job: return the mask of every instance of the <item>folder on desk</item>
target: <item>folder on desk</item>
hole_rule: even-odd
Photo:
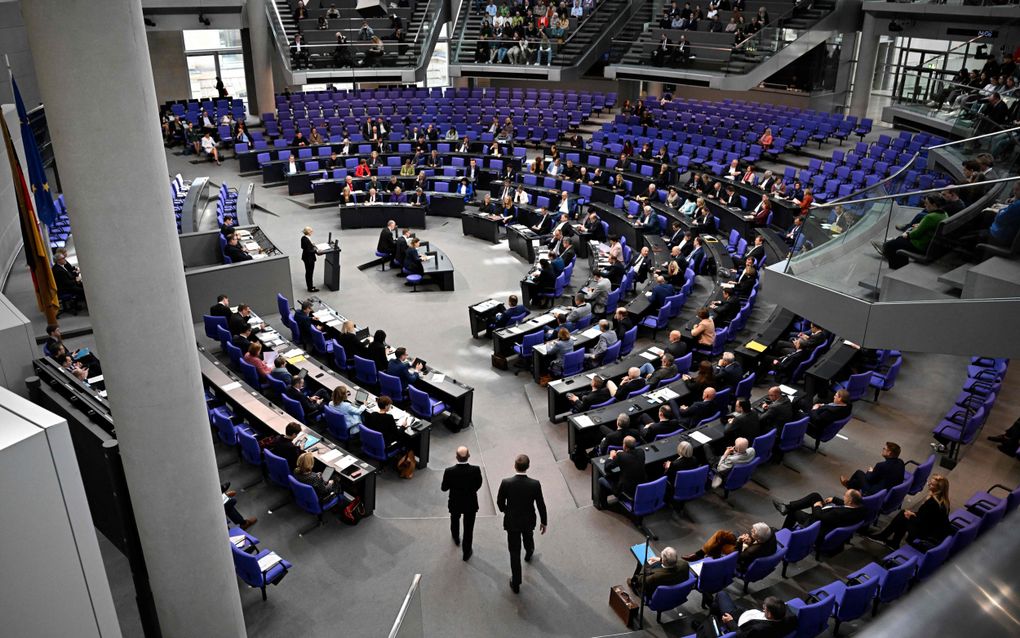
[[[583,427],[587,427],[593,425],[593,421],[589,416],[585,415],[582,415],[575,417],[575,421],[579,426]]]
[[[631,546],[631,551],[638,563],[644,562],[646,558],[646,543],[638,543]],[[647,547],[647,559],[656,558],[657,556],[656,552],[649,544]]]
[[[754,340],[750,340],[745,346],[747,348],[751,350],[759,353],[764,352],[767,348],[767,346],[758,342]]]
[[[332,463],[344,455],[344,451],[340,449],[333,449],[328,452],[320,456],[321,461],[326,464],[330,464]]]
[[[709,443],[713,440],[711,438],[700,431],[693,431],[688,434],[689,437],[695,440],[695,441],[704,445]]]
[[[650,361],[657,359],[656,355],[649,351],[646,351],[646,352],[639,353],[641,357]]]

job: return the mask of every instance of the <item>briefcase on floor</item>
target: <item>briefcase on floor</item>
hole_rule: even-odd
[[[639,609],[639,605],[632,599],[631,595],[620,586],[612,586],[610,590],[609,605],[626,626],[632,629],[636,627],[637,617]]]
[[[508,370],[509,368],[507,360],[505,357],[494,354],[491,357],[491,365],[496,368],[503,370]]]

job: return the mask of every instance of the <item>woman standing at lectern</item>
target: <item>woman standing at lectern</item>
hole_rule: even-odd
[[[304,264],[306,285],[308,292],[318,292],[318,288],[314,287],[313,280],[313,275],[317,256],[315,246],[310,238],[313,232],[312,227],[305,227],[303,230],[303,235],[301,239],[301,244],[302,254],[301,258]]]

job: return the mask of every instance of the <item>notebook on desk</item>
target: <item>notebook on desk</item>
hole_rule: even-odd
[[[303,445],[303,449],[307,451],[321,440],[319,437],[314,436],[310,434],[306,434],[306,438]]]

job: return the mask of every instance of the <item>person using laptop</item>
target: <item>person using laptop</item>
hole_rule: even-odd
[[[301,454],[301,448],[296,445],[294,441],[300,435],[302,430],[301,425],[295,422],[291,422],[286,426],[284,435],[276,437],[273,441],[267,448],[269,452],[284,459],[290,469],[295,468],[298,458]]]
[[[350,400],[349,395],[350,391],[345,385],[338,385],[334,390],[328,407],[334,411],[339,413],[344,417],[349,435],[353,435],[359,432],[362,421],[362,413],[366,410],[366,406],[362,405],[356,405]]]
[[[312,394],[308,394],[304,389],[304,376],[296,376],[292,378],[291,383],[285,392],[286,396],[300,404],[307,420],[317,419],[325,401],[329,396],[325,390],[320,390]]]
[[[305,484],[310,485],[314,488],[320,503],[325,503],[335,497],[337,492],[337,488],[336,479],[325,480],[322,473],[313,471],[315,459],[314,455],[308,451],[298,456],[294,477],[298,481]]]

